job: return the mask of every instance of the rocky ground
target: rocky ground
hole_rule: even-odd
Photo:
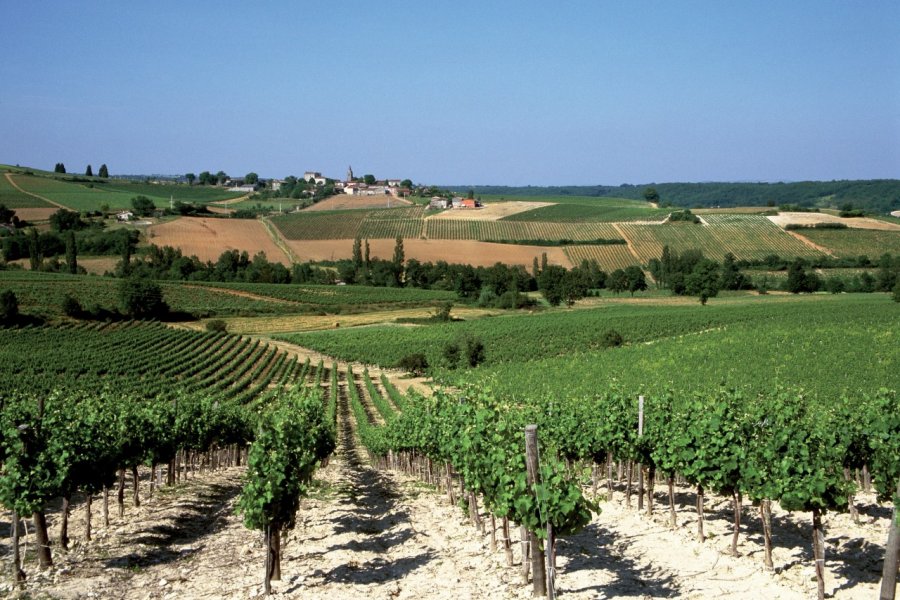
[[[357,443],[344,394],[339,409],[339,446],[328,465],[318,471],[311,495],[302,502],[296,528],[289,532],[283,545],[282,580],[273,584],[275,598],[333,599],[492,598],[531,598],[531,586],[521,583],[519,544],[514,545],[514,567],[507,566],[503,549],[491,553],[488,535],[477,532],[459,508],[450,506],[444,493],[403,474],[372,468]],[[264,552],[261,533],[245,529],[235,509],[243,469],[235,467],[203,474],[144,498],[140,507],[132,507],[129,498],[124,519],[113,511],[109,527],[103,526],[99,501],[94,502],[94,540],[82,542],[83,504],[76,505],[70,525],[73,546],[67,553],[54,547],[55,567],[42,573],[37,567],[31,532],[26,541],[28,582],[25,591],[12,592],[6,574],[10,572],[9,519],[0,522],[3,586],[0,593],[13,597],[174,599],[189,598],[256,598],[262,595]],[[579,534],[559,541],[558,584],[560,598],[809,598],[815,595],[809,515],[775,512],[775,572],[762,566],[762,535],[757,511],[745,503],[739,557],[729,556],[731,501],[713,497],[706,506],[706,543],[695,542],[696,519],[691,490],[678,489],[678,528],[670,529],[664,486],[659,486],[652,518],[624,506],[624,493],[617,489],[612,502],[600,497],[601,513]],[[865,495],[860,500],[862,524],[854,524],[847,515],[830,515],[826,521],[827,594],[837,599],[876,598],[890,511]],[[51,536],[58,525],[58,513],[50,512]]]

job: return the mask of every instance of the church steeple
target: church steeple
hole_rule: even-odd
[[[348,166],[347,178],[347,182],[352,182],[353,180],[353,175],[352,166]]]

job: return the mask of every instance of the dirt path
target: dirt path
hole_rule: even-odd
[[[212,286],[203,286],[199,285],[183,284],[183,287],[192,289],[205,290],[212,290],[230,295],[259,301],[270,302],[277,304],[299,306],[303,304],[299,302],[271,296],[265,296],[241,290]]]
[[[267,217],[262,217],[262,221],[267,233],[273,242],[288,258],[292,264],[298,264],[302,262],[278,229]]]
[[[5,176],[9,183],[16,189],[22,193],[40,200],[62,209],[71,210],[69,207],[63,205],[43,196],[28,191],[19,186],[12,177],[12,174],[7,172]]]
[[[819,251],[835,259],[836,255],[829,249],[814,242],[794,231],[789,230],[785,230],[785,232],[812,249]]]
[[[251,194],[245,194],[235,198],[231,198],[226,200],[218,201],[210,204],[222,205],[225,206],[230,205],[237,204],[246,200],[250,198]]]

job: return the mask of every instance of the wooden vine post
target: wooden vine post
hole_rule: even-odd
[[[644,471],[642,463],[637,463],[638,481],[638,511],[642,511],[644,507]],[[641,438],[643,433],[644,409],[644,395],[639,395],[638,434],[638,438]]]
[[[896,592],[898,569],[900,569],[900,511],[895,503],[894,505],[887,544],[885,552],[885,559],[883,569],[883,575],[880,593],[879,600],[894,600]],[[897,491],[897,496],[900,497],[900,482],[898,482]]]
[[[537,535],[532,531],[528,531],[528,537],[530,549],[533,577],[533,597],[543,597],[547,595],[545,560],[545,552],[541,547]],[[539,475],[538,460],[537,425],[526,425],[525,430],[526,464],[527,470],[526,480],[529,488],[533,489],[538,480]]]

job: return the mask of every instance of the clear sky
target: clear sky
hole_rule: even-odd
[[[0,0],[0,161],[50,169],[61,160],[72,173],[106,162],[113,174],[219,171],[276,178],[311,170],[342,178],[350,164],[356,173],[439,184],[581,185],[684,181],[765,181],[900,178],[900,4],[899,0],[659,1],[341,1],[52,2]]]

